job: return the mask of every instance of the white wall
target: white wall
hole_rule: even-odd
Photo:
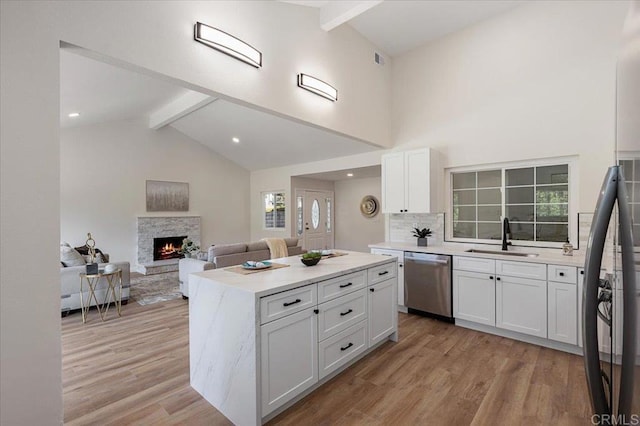
[[[62,407],[59,288],[50,284],[58,279],[60,227],[59,96],[59,45],[61,40],[133,65],[136,70],[158,73],[205,92],[257,105],[263,109],[290,116],[358,138],[383,145],[389,145],[389,67],[377,67],[371,59],[374,47],[347,25],[326,34],[318,27],[318,10],[271,1],[229,2],[198,2],[176,1],[153,2],[1,1],[0,6],[0,194],[1,261],[0,315],[2,331],[0,339],[0,424],[60,424],[63,418]],[[259,48],[264,53],[264,68],[257,70],[193,41],[193,25],[196,20],[219,26]],[[332,82],[340,92],[340,102],[332,103],[295,87],[295,74],[305,72]],[[38,265],[23,261],[26,253],[31,253],[38,246]]]
[[[369,252],[368,244],[384,241],[385,237],[385,229],[384,216],[381,212],[372,218],[366,218],[361,214],[360,205],[362,198],[367,195],[373,195],[381,203],[381,178],[377,177],[341,180],[335,182],[335,248],[340,249]]]
[[[394,59],[392,66],[392,136],[398,150],[416,146],[429,146],[441,152],[441,167],[449,167],[579,154],[579,211],[592,211],[607,166],[613,162],[614,141],[615,67],[619,40],[628,3],[603,1],[560,2],[531,2],[504,14],[448,36]],[[441,186],[436,211],[444,211],[444,192]]]
[[[263,229],[263,225],[261,193],[266,191],[279,190],[284,190],[286,199],[291,201],[294,197],[291,185],[291,176],[350,169],[375,165],[380,165],[381,154],[387,151],[376,151],[333,159],[263,170],[253,171],[250,178],[251,184],[250,194],[251,212],[251,239],[256,240],[268,237],[279,237],[292,235],[292,215],[286,215],[286,226],[284,231],[267,231]]]
[[[91,232],[99,248],[109,253],[113,260],[127,260],[133,265],[137,264],[136,217],[141,216],[201,216],[201,244],[203,248],[212,244],[246,241],[249,237],[249,172],[169,126],[156,131],[148,128],[146,119],[113,122],[90,126],[61,130],[61,238],[75,246],[84,244],[87,232]],[[145,180],[189,182],[189,212],[146,212],[145,197]]]

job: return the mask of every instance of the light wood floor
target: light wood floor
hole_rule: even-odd
[[[464,329],[430,319],[400,314],[399,323],[401,340],[396,344],[389,342],[273,420],[271,424],[294,425],[362,424],[453,425],[589,425],[589,404],[581,357]],[[94,310],[90,314],[90,322],[83,325],[79,313],[62,319],[64,418],[67,425],[162,425],[166,424],[203,425],[231,424],[224,417],[199,396],[189,385],[188,350],[188,304],[181,299],[146,306],[131,303],[123,307],[123,317],[117,318],[112,311],[103,324]]]

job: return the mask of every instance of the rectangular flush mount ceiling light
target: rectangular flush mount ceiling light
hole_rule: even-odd
[[[298,86],[309,91],[326,98],[332,101],[337,101],[337,89],[323,81],[309,75],[301,73],[302,74],[298,74]]]
[[[262,67],[262,56],[261,52],[239,39],[218,29],[199,22],[196,22],[194,30],[194,39],[199,42],[226,54],[249,64],[257,68]]]

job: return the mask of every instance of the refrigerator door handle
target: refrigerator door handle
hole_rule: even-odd
[[[603,183],[594,214],[587,248],[584,271],[583,308],[583,347],[586,376],[594,414],[603,415],[611,413],[602,378],[599,354],[597,326],[597,317],[599,298],[599,278],[606,236],[617,193],[618,167],[613,165],[608,170]]]
[[[630,419],[632,407],[634,384],[634,374],[636,351],[636,343],[637,332],[636,328],[637,308],[635,271],[632,221],[624,177],[620,168],[619,169],[617,190],[619,214],[619,240],[621,245],[622,255],[623,295],[623,320],[622,353],[618,409],[617,414],[622,415],[624,419]]]

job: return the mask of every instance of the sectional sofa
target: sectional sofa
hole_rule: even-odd
[[[255,242],[218,245],[210,247],[207,254],[207,260],[199,260],[191,258],[180,259],[179,264],[179,273],[180,289],[185,299],[189,296],[188,287],[188,276],[192,273],[231,266],[238,265],[250,260],[259,261],[271,259],[271,255],[266,241],[258,241]],[[287,246],[289,256],[300,254],[304,251],[298,244],[298,238],[286,238],[284,240]]]

